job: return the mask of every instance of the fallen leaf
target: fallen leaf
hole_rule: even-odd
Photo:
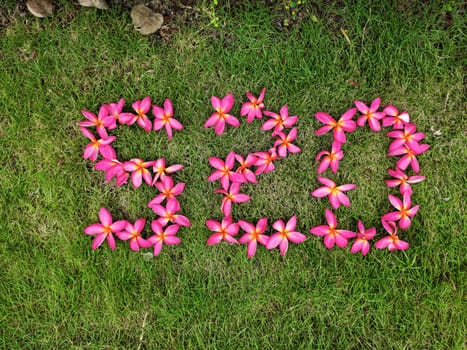
[[[441,130],[440,129],[436,130],[435,129],[432,125],[430,128],[430,129],[433,133],[434,136],[441,136],[442,134]]]
[[[107,10],[109,7],[106,1],[104,0],[80,0],[78,1],[81,6],[89,7],[93,7],[104,10]]]
[[[342,28],[340,28],[340,30],[345,39],[349,44],[350,45],[352,45],[352,43],[348,35],[348,31],[346,29]]]
[[[52,2],[49,0],[29,0],[25,3],[29,11],[36,17],[43,18],[52,15],[54,7]]]
[[[175,34],[177,33],[178,29],[178,27],[172,25],[172,26],[165,25],[160,28],[159,33],[161,37],[164,41],[170,41]]]
[[[37,55],[37,50],[33,50],[33,51],[30,56],[27,60],[33,60]]]
[[[163,23],[163,18],[162,14],[153,12],[153,11],[144,5],[140,4],[142,5],[137,5],[132,8],[130,15],[132,19],[135,29],[143,35],[148,35],[153,33],[160,29]]]
[[[144,252],[146,253],[141,253],[142,257],[145,261],[150,261],[154,258],[153,253],[149,252]]]

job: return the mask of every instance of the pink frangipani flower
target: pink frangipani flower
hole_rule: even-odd
[[[123,163],[122,163],[116,159],[102,159],[94,165],[94,168],[99,171],[105,171],[105,177],[107,182],[110,182],[113,177],[116,177],[116,186],[120,186],[128,181],[129,175],[128,173],[124,171]]]
[[[92,161],[96,161],[98,157],[99,153],[105,158],[112,159],[116,159],[116,153],[114,149],[110,145],[117,137],[113,136],[101,135],[102,139],[96,139],[94,135],[87,129],[83,127],[80,127],[81,133],[91,141],[85,148],[83,156],[84,159],[88,159]]]
[[[134,251],[139,251],[140,248],[149,248],[152,244],[142,237],[141,232],[144,228],[146,221],[144,218],[140,218],[135,221],[134,225],[128,222],[127,223],[124,231],[118,232],[117,235],[121,240],[130,240],[130,249]]]
[[[127,183],[128,182],[129,174],[127,172],[123,171],[123,172],[117,174],[116,177],[116,186],[122,186],[122,185]],[[107,174],[106,175],[107,177]]]
[[[166,224],[170,222],[178,225],[187,227],[191,226],[190,220],[185,216],[177,214],[180,210],[180,205],[178,201],[173,198],[167,200],[166,208],[159,204],[154,204],[150,207],[156,214],[160,216],[157,220],[162,226],[168,225]]]
[[[407,175],[401,170],[397,168],[395,170],[391,169],[388,169],[388,174],[396,179],[386,179],[385,181],[388,187],[395,187],[399,186],[400,195],[408,192],[411,196],[412,192],[412,188],[409,184],[418,183],[424,180],[425,176],[418,175],[410,176]]]
[[[371,104],[370,107],[358,100],[354,101],[357,108],[362,114],[362,115],[358,117],[357,121],[357,125],[361,127],[365,126],[367,119],[370,129],[374,131],[381,131],[381,126],[379,122],[385,116],[384,112],[377,112],[380,105],[381,100],[378,96]]]
[[[317,226],[311,229],[310,228],[310,233],[319,236],[324,236],[324,244],[327,249],[332,249],[336,243],[338,247],[342,248],[346,247],[348,243],[348,239],[357,236],[354,232],[347,230],[336,229],[337,225],[336,217],[332,211],[327,208],[325,214],[328,226],[324,225]]]
[[[228,191],[222,189],[214,191],[216,193],[220,193],[224,195],[222,202],[221,209],[225,217],[231,216],[232,203],[242,203],[247,202],[251,199],[247,194],[239,193],[240,189],[240,183],[232,183]]]
[[[131,179],[134,187],[137,188],[141,186],[143,178],[148,187],[152,185],[152,177],[150,172],[147,168],[152,167],[155,161],[149,161],[145,162],[141,159],[136,158],[129,161],[124,162],[123,166],[125,171],[131,172]]]
[[[174,199],[172,200],[177,200],[176,197],[182,193],[185,187],[185,183],[179,183],[174,186],[173,180],[170,176],[166,176],[159,182],[155,182],[155,186],[161,193],[154,197],[148,204],[149,209],[155,204],[161,204],[165,200]]]
[[[239,166],[236,171],[238,173],[242,174],[244,178],[244,182],[257,183],[257,179],[255,173],[249,168],[254,165],[255,165],[257,161],[257,157],[253,154],[248,154],[246,158],[244,158],[240,155],[239,154],[235,154],[235,158],[240,165]]]
[[[239,223],[232,223],[232,219],[229,215],[229,217],[224,217],[220,223],[214,220],[207,220],[206,225],[209,229],[215,233],[211,235],[208,239],[206,243],[208,246],[211,245],[219,244],[222,240],[226,241],[230,243],[239,243],[233,236],[237,235],[239,228]]]
[[[116,248],[115,240],[113,234],[114,233],[118,235],[120,231],[124,230],[128,222],[125,220],[121,220],[114,222],[112,217],[109,211],[105,208],[101,208],[99,212],[99,217],[100,223],[91,224],[84,229],[85,234],[92,235],[96,235],[92,243],[92,250],[96,249],[107,239],[108,246],[113,250],[117,249]]]
[[[266,245],[266,249],[273,249],[279,245],[280,253],[283,257],[285,255],[288,249],[288,242],[290,241],[294,243],[300,243],[306,240],[306,236],[299,232],[295,231],[296,225],[296,216],[294,215],[286,224],[281,220],[277,220],[272,226],[277,232],[270,236],[268,240]]]
[[[328,196],[331,206],[335,209],[339,208],[341,204],[347,207],[350,206],[350,200],[343,192],[351,190],[357,187],[355,184],[345,184],[340,186],[336,186],[336,183],[329,179],[324,177],[318,176],[318,181],[324,185],[324,186],[317,189],[310,194],[315,197],[320,198]]]
[[[271,117],[265,122],[263,124],[261,128],[263,130],[268,130],[273,129],[272,137],[276,136],[278,132],[282,131],[285,128],[289,128],[293,126],[298,120],[298,116],[289,116],[288,108],[287,104],[281,107],[279,114],[269,111],[263,111],[264,115]]]
[[[137,124],[148,132],[152,130],[152,124],[148,116],[147,115],[151,109],[151,98],[148,96],[147,96],[140,101],[137,101],[132,104],[133,109],[136,111],[135,119]]]
[[[356,123],[352,120],[357,110],[356,108],[352,108],[345,112],[339,120],[337,121],[332,117],[328,114],[323,112],[319,112],[315,113],[315,118],[326,125],[322,127],[315,131],[315,135],[321,135],[333,130],[333,135],[334,141],[338,141],[340,143],[346,143],[346,137],[345,132],[353,132],[356,128]]]
[[[226,190],[229,188],[230,181],[237,183],[242,183],[245,181],[243,175],[232,170],[235,164],[235,154],[232,150],[227,156],[225,162],[221,159],[214,157],[209,158],[209,162],[211,166],[217,170],[212,173],[208,178],[208,181],[214,181],[220,179],[221,184],[223,189]]]
[[[266,89],[264,87],[261,91],[260,96],[257,98],[249,92],[245,93],[250,102],[246,102],[242,105],[240,113],[241,116],[247,116],[247,123],[252,123],[255,118],[262,119],[262,111],[265,107],[263,102],[265,94]]]
[[[164,158],[161,158],[154,161],[153,169],[154,175],[153,183],[152,185],[156,184],[155,183],[159,178],[162,179],[169,174],[175,173],[176,172],[184,168],[184,166],[179,164],[171,165],[173,166],[166,167],[165,160]]]
[[[382,123],[384,127],[390,126],[392,125],[394,130],[395,129],[403,129],[404,125],[410,122],[409,114],[406,112],[399,113],[398,109],[394,106],[392,105],[388,105],[383,111],[384,115],[386,116],[382,119]]]
[[[360,251],[364,257],[368,252],[370,248],[369,240],[373,239],[376,234],[376,228],[373,227],[368,229],[365,229],[363,224],[361,220],[359,220],[358,223],[358,228],[357,237],[352,246],[350,252],[352,253],[356,253]]]
[[[420,170],[418,161],[416,156],[423,153],[431,147],[426,144],[421,144],[423,145],[418,145],[416,149],[412,149],[406,145],[396,148],[388,152],[388,156],[402,156],[396,163],[397,167],[402,170],[406,170],[409,165],[410,165],[415,173],[419,173]]]
[[[227,113],[232,109],[234,102],[234,98],[231,93],[221,99],[215,96],[211,96],[211,102],[214,109],[216,110],[205,123],[203,127],[208,128],[214,126],[215,134],[221,135],[224,131],[226,123],[230,125],[238,128],[240,124],[237,118],[232,115]]]
[[[156,220],[151,221],[151,227],[154,233],[155,234],[147,238],[147,241],[152,245],[154,245],[154,250],[153,255],[158,256],[164,244],[171,245],[178,244],[182,241],[176,235],[179,229],[179,225],[171,225],[165,228]]]
[[[78,121],[78,125],[82,127],[96,127],[98,134],[102,137],[107,136],[106,131],[106,127],[110,130],[116,127],[113,122],[112,117],[109,117],[109,113],[108,106],[104,104],[100,107],[99,111],[98,116],[91,112],[86,110],[81,111],[83,115],[87,120],[79,122]]]
[[[318,174],[320,174],[327,170],[329,166],[334,174],[337,172],[339,165],[339,161],[344,158],[344,154],[341,148],[341,143],[334,141],[332,144],[331,152],[325,151],[324,150],[318,153],[315,160],[318,161],[323,157],[318,167]]]
[[[121,124],[123,124],[123,123],[120,118],[121,114],[125,120],[126,117],[128,119],[133,117],[133,113],[122,113],[123,108],[125,103],[125,99],[121,98],[118,103],[109,103],[107,106],[109,113],[109,117],[110,115],[113,119],[113,120],[112,124],[116,126],[117,121]]]
[[[273,147],[266,152],[258,152],[254,153],[257,159],[255,165],[257,167],[255,171],[255,175],[259,175],[265,173],[272,172],[275,168],[275,166],[273,162],[278,159],[278,156],[276,152],[275,147]]]
[[[256,251],[258,242],[266,246],[268,241],[269,237],[263,234],[267,228],[268,218],[260,218],[255,226],[247,221],[241,220],[238,222],[240,226],[246,233],[239,239],[239,243],[247,243],[248,245],[247,253],[249,258],[253,257]]]
[[[388,196],[390,202],[398,211],[394,212],[390,212],[382,216],[382,221],[395,221],[399,220],[399,227],[404,230],[410,227],[411,223],[411,218],[417,213],[419,209],[418,205],[411,207],[411,196],[408,192],[404,192],[402,201],[397,197],[390,194]]]
[[[391,234],[378,240],[375,244],[375,248],[380,249],[388,248],[389,251],[400,250],[407,250],[409,247],[409,243],[399,239],[397,235],[397,225],[393,222],[389,221],[389,222],[382,220],[382,224],[386,231]]]
[[[290,131],[288,135],[286,135],[282,132],[279,132],[276,134],[278,138],[274,143],[274,147],[277,147],[277,152],[280,157],[284,158],[287,156],[287,152],[293,153],[297,153],[301,152],[301,149],[295,145],[291,143],[291,142],[295,140],[297,136],[297,128],[295,127]]]
[[[163,127],[165,127],[169,140],[172,140],[172,129],[179,130],[183,130],[183,125],[177,120],[173,116],[173,106],[170,99],[166,98],[164,102],[164,109],[158,106],[157,105],[153,106],[153,113],[155,117],[154,124],[154,130],[159,130]]]
[[[416,128],[415,124],[407,123],[403,130],[394,130],[387,133],[387,137],[388,136],[395,139],[389,146],[389,151],[399,148],[404,145],[408,146],[410,149],[415,150],[419,149],[419,141],[425,138],[425,134],[421,132],[416,132]]]
[[[120,121],[124,124],[132,125],[136,122],[138,125],[148,132],[152,131],[152,123],[147,115],[151,108],[152,107],[151,102],[151,98],[148,96],[140,100],[138,100],[131,105],[136,112],[136,114],[131,114],[129,113],[124,115],[120,115]]]

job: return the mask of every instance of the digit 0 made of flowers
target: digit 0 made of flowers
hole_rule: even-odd
[[[255,255],[258,243],[269,249],[279,247],[280,255],[285,255],[290,242],[301,243],[306,240],[306,236],[296,230],[297,218],[294,214],[286,223],[280,218],[271,225],[274,230],[270,236],[265,234],[268,227],[268,218],[260,218],[255,224],[242,220],[234,221],[231,214],[232,203],[243,203],[251,200],[247,194],[240,193],[240,184],[251,183],[256,184],[258,175],[275,170],[274,162],[280,158],[285,158],[288,154],[300,152],[300,148],[291,143],[296,139],[298,129],[294,125],[298,120],[298,116],[289,116],[287,104],[281,108],[279,114],[265,109],[264,98],[266,90],[263,88],[258,98],[247,92],[248,101],[241,106],[240,115],[245,116],[247,123],[252,123],[256,118],[262,119],[263,114],[271,118],[262,124],[262,130],[272,130],[272,136],[275,140],[273,147],[267,151],[253,152],[244,157],[232,151],[228,154],[225,160],[214,157],[209,158],[209,162],[216,170],[208,177],[208,181],[220,180],[221,188],[214,192],[223,195],[221,210],[223,217],[220,221],[206,220],[206,226],[213,232],[207,241],[207,245],[213,245],[225,241],[232,244],[244,243],[248,245],[247,254],[249,258]],[[315,131],[316,136],[332,131],[334,140],[330,151],[322,151],[317,154],[316,161],[320,161],[318,168],[318,174],[325,172],[329,168],[335,174],[344,155],[341,147],[346,141],[345,132],[355,131],[357,126],[364,127],[367,121],[373,131],[381,131],[380,120],[384,126],[392,126],[394,130],[387,135],[395,140],[390,144],[388,156],[403,156],[397,161],[395,169],[389,169],[388,174],[394,178],[385,180],[388,187],[398,187],[403,199],[389,194],[389,201],[398,210],[381,216],[382,226],[390,234],[376,241],[376,249],[405,250],[410,245],[398,237],[398,227],[405,231],[411,224],[411,219],[418,211],[418,205],[412,207],[411,202],[412,189],[410,185],[424,180],[424,176],[419,175],[419,165],[416,157],[429,149],[429,145],[419,143],[424,137],[423,133],[417,132],[414,124],[409,122],[408,112],[399,113],[397,107],[390,105],[379,112],[380,98],[376,98],[368,108],[363,102],[355,101],[356,108],[351,108],[337,121],[328,114],[323,112],[315,113],[316,118],[326,125]],[[337,228],[337,220],[335,214],[327,208],[325,214],[327,224],[311,228],[310,233],[319,236],[324,236],[324,244],[329,250],[336,245],[341,248],[345,248],[350,238],[356,238],[349,252],[353,253],[360,252],[365,256],[371,247],[369,242],[376,236],[376,227],[366,229],[360,219],[357,224],[357,232]],[[212,95],[211,102],[215,111],[204,124],[205,128],[214,127],[216,134],[221,135],[224,131],[226,123],[236,128],[240,125],[239,120],[229,113],[234,105],[234,98],[231,93],[221,99]],[[311,193],[315,198],[327,197],[335,210],[341,205],[350,207],[350,199],[343,193],[356,188],[355,184],[338,185],[330,179],[318,176],[318,181],[324,185]],[[411,175],[404,173],[410,166],[415,174]],[[361,114],[355,123],[353,119],[358,110]],[[238,240],[235,237],[241,230],[244,232]],[[284,131],[288,128],[292,128],[288,133]]]
[[[114,221],[112,216],[106,208],[100,208],[99,217],[100,222],[89,225],[83,230],[86,234],[95,236],[92,243],[92,250],[97,249],[105,240],[113,251],[116,247],[114,234],[121,240],[128,240],[130,249],[137,252],[142,248],[153,248],[154,257],[159,254],[164,244],[168,245],[179,244],[181,241],[177,234],[181,226],[187,227],[191,226],[190,220],[179,213],[181,209],[177,196],[183,192],[185,186],[182,182],[175,184],[172,175],[184,167],[179,164],[167,166],[164,158],[153,160],[144,160],[140,158],[134,158],[127,161],[119,160],[116,151],[111,145],[117,137],[108,135],[108,131],[115,129],[119,125],[132,125],[136,123],[147,132],[158,131],[165,127],[169,140],[172,140],[173,130],[183,130],[183,125],[173,117],[173,107],[170,99],[164,100],[163,107],[152,105],[150,96],[132,103],[134,112],[122,112],[125,102],[123,98],[117,103],[102,104],[97,115],[84,109],[82,113],[87,120],[78,123],[82,134],[91,141],[85,148],[83,157],[95,163],[101,155],[101,160],[94,164],[94,168],[105,173],[106,182],[110,182],[114,178],[118,187],[126,184],[131,175],[131,182],[135,188],[139,188],[143,183],[158,190],[158,194],[148,203],[148,207],[152,209],[157,216],[151,223],[152,235],[143,238],[143,231],[146,224],[146,218],[139,218],[133,223],[126,220],[120,220]],[[148,115],[151,110],[155,118],[152,122]],[[89,129],[93,128],[97,131],[97,136]]]
[[[402,199],[391,194],[388,195],[389,200],[396,210],[382,215],[381,222],[384,229],[389,234],[375,242],[375,248],[380,249],[388,248],[389,251],[408,249],[409,243],[399,238],[398,229],[407,230],[411,224],[411,219],[420,210],[418,205],[412,206],[411,200],[412,192],[411,184],[422,182],[426,178],[420,174],[419,162],[416,157],[429,149],[430,145],[418,143],[426,136],[421,132],[416,132],[416,125],[410,122],[408,112],[400,113],[396,106],[390,105],[379,111],[381,101],[379,97],[372,101],[370,107],[360,101],[354,101],[356,108],[349,109],[337,121],[326,112],[319,112],[315,114],[316,119],[325,125],[315,131],[316,136],[333,131],[333,141],[330,151],[322,151],[317,154],[316,161],[320,161],[318,168],[318,174],[325,172],[329,167],[334,174],[338,172],[339,162],[344,156],[342,145],[346,143],[346,132],[352,132],[368,123],[371,130],[377,132],[381,130],[380,120],[385,128],[391,126],[393,130],[386,135],[394,139],[389,146],[388,156],[401,156],[397,161],[394,169],[388,169],[388,174],[393,178],[385,180],[387,186],[393,188],[398,187]],[[356,238],[349,252],[353,253],[361,252],[365,256],[371,247],[369,241],[375,237],[376,233],[375,227],[366,229],[362,221],[358,219],[357,232],[341,229],[337,229],[337,220],[335,215],[330,209],[326,209],[325,214],[327,225],[322,225],[311,228],[310,233],[319,236],[324,236],[324,245],[330,250],[336,245],[341,248],[346,247],[349,239]],[[335,211],[341,205],[350,207],[350,199],[343,193],[356,188],[355,184],[337,185],[333,180],[318,175],[318,180],[323,186],[313,191],[311,195],[319,198],[328,197],[330,204]],[[358,110],[359,114],[356,123],[353,119]],[[413,174],[404,173],[411,167]]]

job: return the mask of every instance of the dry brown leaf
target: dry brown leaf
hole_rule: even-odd
[[[42,18],[52,15],[53,13],[54,6],[51,0],[29,0],[25,3],[28,9],[31,13],[32,14],[37,17]]]
[[[161,36],[162,40],[166,41],[170,41],[173,37],[179,30],[179,29],[177,26],[173,25],[165,25],[161,27],[159,31],[159,35]]]
[[[352,43],[348,35],[348,30],[344,29],[345,28],[340,28],[340,30],[345,39],[349,44],[350,45],[352,46]]]
[[[93,7],[104,10],[107,10],[109,7],[106,1],[104,0],[80,0],[78,1],[81,6],[89,7]]]
[[[151,9],[141,4],[142,5],[137,5],[132,8],[130,16],[131,16],[135,29],[143,35],[148,35],[153,33],[160,29],[163,23],[163,18],[162,14],[153,12]]]

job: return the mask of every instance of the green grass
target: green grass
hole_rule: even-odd
[[[11,18],[11,23],[0,35],[0,233],[0,347],[7,349],[66,348],[101,349],[133,348],[286,349],[463,349],[465,342],[465,168],[465,102],[463,92],[463,61],[465,40],[462,8],[451,2],[452,25],[445,29],[446,6],[434,3],[402,9],[385,4],[368,7],[364,1],[342,7],[321,7],[316,24],[308,18],[286,32],[276,28],[277,12],[263,7],[235,7],[217,12],[223,25],[218,30],[201,21],[184,28],[168,43],[141,37],[132,27],[128,13],[104,12],[64,5],[55,17],[41,20],[29,16]],[[277,162],[277,171],[261,176],[259,185],[246,188],[253,202],[234,207],[234,216],[252,221],[264,216],[272,220],[298,215],[300,232],[323,223],[327,201],[308,196],[317,187],[315,153],[330,146],[330,136],[315,137],[312,132],[319,127],[313,112],[324,111],[338,117],[357,99],[369,102],[377,96],[407,111],[432,148],[420,157],[421,169],[427,180],[414,186],[413,201],[421,207],[409,230],[401,234],[412,246],[405,252],[371,251],[365,258],[340,249],[327,250],[319,237],[310,236],[304,244],[291,246],[286,256],[259,248],[255,259],[246,259],[246,246],[204,246],[209,233],[203,222],[210,218],[221,219],[219,196],[210,195],[216,185],[205,181],[211,170],[207,160],[210,156],[224,157],[232,149],[242,154],[270,148],[273,140],[260,129],[260,122],[229,129],[219,138],[201,126],[211,113],[210,96],[235,93],[237,115],[246,90],[257,94],[264,85],[268,109],[276,110],[287,103],[291,114],[300,115],[298,144],[304,152]],[[145,205],[154,194],[153,189],[109,186],[81,155],[86,142],[75,123],[82,119],[80,109],[97,110],[101,104],[125,98],[128,103],[148,95],[159,105],[167,96],[173,100],[177,117],[186,127],[169,142],[164,133],[147,133],[136,127],[117,129],[115,146],[121,159],[166,157],[168,163],[183,163],[187,168],[175,178],[188,184],[181,198],[183,213],[191,219],[193,227],[181,230],[182,245],[164,248],[160,256],[148,262],[121,242],[113,253],[105,246],[91,252],[91,238],[83,234],[83,228],[96,221],[99,208],[104,205],[117,218],[155,217]],[[385,156],[390,140],[365,128],[351,134],[335,181],[356,183],[360,187],[349,195],[353,206],[336,210],[340,226],[354,230],[359,218],[382,234],[379,216],[391,208],[382,179],[394,161]],[[331,23],[337,14],[343,18],[339,26],[348,30],[351,46]]]

